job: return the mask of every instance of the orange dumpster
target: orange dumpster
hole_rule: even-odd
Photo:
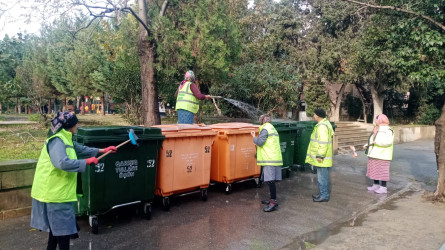
[[[200,191],[202,200],[207,201],[207,189],[210,183],[211,148],[216,132],[207,126],[198,124],[171,124],[169,125],[161,125],[153,126],[161,129],[165,139],[159,152],[158,157],[158,165],[155,194],[162,197],[162,203],[165,210],[170,210],[170,196],[179,194],[184,195]]]
[[[259,133],[259,126],[257,125],[246,123],[220,123],[211,125],[210,126],[217,134],[212,149],[212,160],[210,177],[211,181],[226,183],[226,193],[229,194],[232,192],[232,183],[254,179],[258,187],[261,185],[259,179],[261,171],[261,167],[257,165],[257,161],[255,157],[256,149],[251,133],[252,132]]]

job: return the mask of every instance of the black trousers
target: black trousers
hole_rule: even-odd
[[[270,181],[268,182],[270,193],[270,198],[274,200],[276,200],[276,186],[275,181]]]
[[[53,236],[52,232],[50,231],[49,235],[48,242],[47,250],[55,250],[57,247],[58,244],[60,250],[69,250],[70,244],[70,235],[60,236]]]

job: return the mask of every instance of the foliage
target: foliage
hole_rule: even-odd
[[[174,93],[186,70],[193,70],[198,84],[202,90],[208,91],[212,86],[224,83],[227,79],[230,67],[237,60],[240,51],[239,30],[235,22],[227,12],[229,11],[225,1],[205,0],[193,0],[189,1],[170,1],[166,16],[153,23],[154,36],[157,42],[157,80],[160,92],[160,97],[168,103],[175,103]]]
[[[422,124],[433,125],[436,120],[438,120],[441,114],[441,110],[436,107],[436,106],[432,104],[422,103],[419,107],[416,119]]]

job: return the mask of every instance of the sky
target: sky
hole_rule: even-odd
[[[31,12],[31,5],[30,1],[16,0],[0,0],[0,39],[3,39],[6,33],[10,36],[16,36],[16,34],[20,32],[25,33],[38,33],[40,26],[41,21],[40,21],[35,17],[30,20],[27,20],[26,14]]]
[[[10,37],[17,36],[17,33],[28,34],[32,33],[34,34],[38,34],[40,29],[43,18],[38,14],[40,12],[45,13],[45,11],[39,10],[39,8],[34,4],[36,0],[0,0],[0,40],[4,38],[5,34],[8,34]],[[90,2],[101,3],[105,0],[90,0]],[[253,7],[253,0],[249,0],[249,8]],[[61,0],[63,1],[70,2],[67,0]],[[281,0],[276,0],[274,1],[278,2]]]

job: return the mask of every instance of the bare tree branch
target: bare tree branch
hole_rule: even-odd
[[[430,17],[411,10],[404,9],[393,6],[385,6],[375,5],[367,3],[365,3],[353,0],[340,0],[347,2],[357,4],[359,5],[377,9],[387,9],[405,13],[417,16],[418,17],[420,17],[428,21],[434,25],[438,27],[442,30],[445,31],[445,25],[441,24],[441,23],[436,21]]]
[[[164,16],[165,12],[167,8],[168,2],[168,0],[164,0],[164,1],[161,8],[159,16],[162,16],[160,17]]]

